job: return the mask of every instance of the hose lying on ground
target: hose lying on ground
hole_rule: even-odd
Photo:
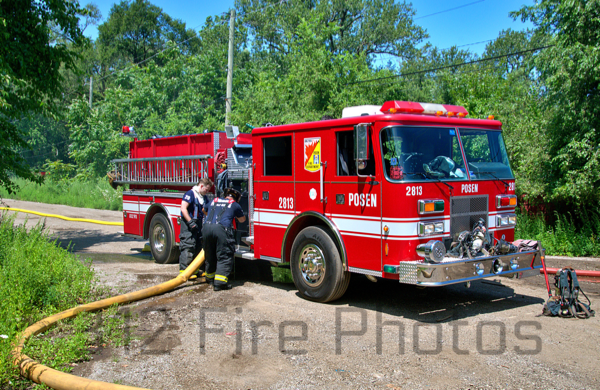
[[[69,221],[84,222],[99,224],[107,225],[120,226],[124,226],[123,222],[109,222],[97,220],[80,218],[74,218],[62,216],[60,215],[43,213],[34,211],[15,208],[9,207],[0,207],[0,210],[4,210],[15,211],[33,214],[45,217],[57,218]]]
[[[22,376],[37,383],[42,383],[56,390],[125,390],[140,389],[140,388],[102,382],[79,377],[52,369],[37,362],[23,354],[24,344],[28,338],[46,330],[57,321],[73,317],[82,312],[94,311],[106,308],[114,304],[123,304],[144,299],[167,292],[186,282],[193,273],[201,266],[205,259],[203,249],[185,271],[173,279],[163,283],[141,290],[94,302],[76,307],[48,317],[30,326],[21,334],[17,344],[13,351],[13,362],[20,370]]]

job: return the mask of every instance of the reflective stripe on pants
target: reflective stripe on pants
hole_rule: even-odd
[[[206,269],[207,275],[215,274],[215,285],[222,285],[227,284],[233,265],[234,246],[235,242],[231,230],[226,230],[222,225],[216,224],[205,224],[202,231],[206,262]]]

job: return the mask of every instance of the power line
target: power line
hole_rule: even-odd
[[[458,9],[462,8],[479,3],[484,1],[486,0],[479,0],[477,1],[459,6],[449,9],[441,11],[415,18],[412,20],[416,20],[420,19],[425,18],[443,13],[452,11]]]
[[[472,46],[484,43],[486,43],[494,41],[496,39],[488,39],[490,40],[486,40],[472,43],[455,46],[447,47],[449,48],[439,49],[440,50],[448,50],[452,48],[458,48]],[[373,61],[374,63],[385,61],[391,61],[395,59],[398,59],[398,56],[391,54],[385,54],[378,58],[374,58]],[[386,56],[388,57],[384,57],[384,55]]]
[[[498,68],[497,66],[492,64],[493,65],[488,65],[474,69],[458,71],[460,75],[468,73],[476,72],[480,72],[493,69]],[[385,81],[382,81],[378,83],[372,84],[369,86],[373,87],[377,87],[382,85],[386,85],[397,81],[395,80],[389,80]],[[418,74],[412,74],[406,77],[408,81],[417,79]],[[436,74],[431,76],[431,78],[437,78],[443,76]],[[410,88],[406,86],[401,88],[402,90]]]
[[[432,72],[439,70],[458,67],[482,62],[490,61],[502,58],[541,50],[554,46],[555,45],[549,45],[547,46],[539,47],[535,48],[506,54],[487,58],[484,58],[458,64],[447,65],[435,68],[433,68],[391,76],[382,77],[373,79],[364,80],[348,83],[345,85],[352,85],[384,80],[395,78],[403,77],[416,74],[420,74]]]
[[[450,48],[442,49],[443,50],[447,50],[453,47],[459,48],[461,47],[472,46],[484,43],[490,42],[496,40],[494,39],[488,39],[490,40],[481,41],[473,43],[456,46],[448,47]]]

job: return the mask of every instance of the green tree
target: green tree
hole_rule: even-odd
[[[193,30],[187,29],[182,21],[172,18],[147,0],[124,0],[112,7],[107,21],[98,27],[99,34],[98,41],[104,64],[110,67],[119,66],[128,62],[139,63],[146,60],[166,48],[167,41],[173,41],[181,44],[182,50],[193,51],[197,44],[196,40],[192,39],[196,34]]]
[[[331,1],[311,0],[289,0],[284,2],[277,0],[236,0],[236,7],[239,11],[242,23],[248,28],[255,50],[279,55],[282,59],[289,51],[291,42],[298,37],[298,28],[303,21],[313,20],[320,25],[320,32],[326,34],[322,37],[324,46],[333,54],[343,54],[348,53],[356,55],[391,54],[404,59],[410,58],[418,52],[416,46],[428,37],[424,29],[414,24],[413,19],[415,12],[410,3],[387,0],[335,0]]]
[[[378,102],[393,94],[387,85],[350,88],[348,84],[364,79],[380,76],[388,76],[392,73],[387,70],[376,72],[370,69],[366,53],[355,55],[347,52],[343,54],[332,53],[325,44],[326,37],[334,34],[339,27],[335,25],[324,26],[314,14],[309,19],[301,21],[294,32],[295,38],[290,40],[286,61],[288,65],[285,73],[275,67],[264,67],[255,73],[251,83],[247,88],[239,92],[239,99],[235,100],[233,118],[239,124],[249,123],[255,126],[266,123],[279,124],[318,120],[325,114],[340,117],[343,107]]]
[[[541,41],[547,40],[553,46],[539,53],[535,58],[535,67],[543,83],[541,107],[548,120],[547,125],[548,139],[549,171],[545,173],[549,183],[549,191],[543,199],[562,205],[570,205],[597,204],[600,198],[600,90],[600,1],[596,0],[543,0],[533,6],[525,7],[512,15],[532,22],[535,26],[535,36]]]
[[[60,72],[61,66],[73,68],[75,55],[68,45],[61,41],[51,42],[55,37],[53,32],[60,31],[62,37],[76,46],[86,43],[80,29],[78,15],[83,13],[77,2],[60,0],[44,1],[23,1],[9,0],[0,2],[0,184],[10,192],[15,191],[15,186],[11,179],[12,174],[32,180],[39,181],[18,152],[18,148],[27,147],[21,131],[16,127],[15,122],[32,113],[51,113],[57,110],[55,98],[60,95],[62,78]]]
[[[193,56],[183,54],[179,47],[172,44],[171,48],[159,54],[156,59],[159,65],[152,58],[145,67],[131,66],[113,76],[115,86],[107,87],[103,99],[95,103],[94,108],[90,110],[86,99],[75,98],[69,108],[68,124],[71,132],[70,155],[77,164],[79,174],[85,177],[103,175],[110,169],[110,160],[122,157],[127,154],[126,144],[131,140],[120,136],[122,125],[133,126],[141,140],[158,136],[198,133],[206,129],[222,128],[224,116],[224,96],[226,74],[215,60],[210,51]]]

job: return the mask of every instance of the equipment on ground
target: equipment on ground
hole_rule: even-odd
[[[576,272],[573,268],[565,267],[555,274],[555,295],[550,297],[544,305],[543,310],[543,314],[549,316],[557,316],[565,318],[574,318],[585,319],[595,316],[595,311],[590,308],[591,303],[589,299],[585,294],[581,288],[577,278]],[[588,303],[582,303],[579,299],[580,292],[586,299]]]

